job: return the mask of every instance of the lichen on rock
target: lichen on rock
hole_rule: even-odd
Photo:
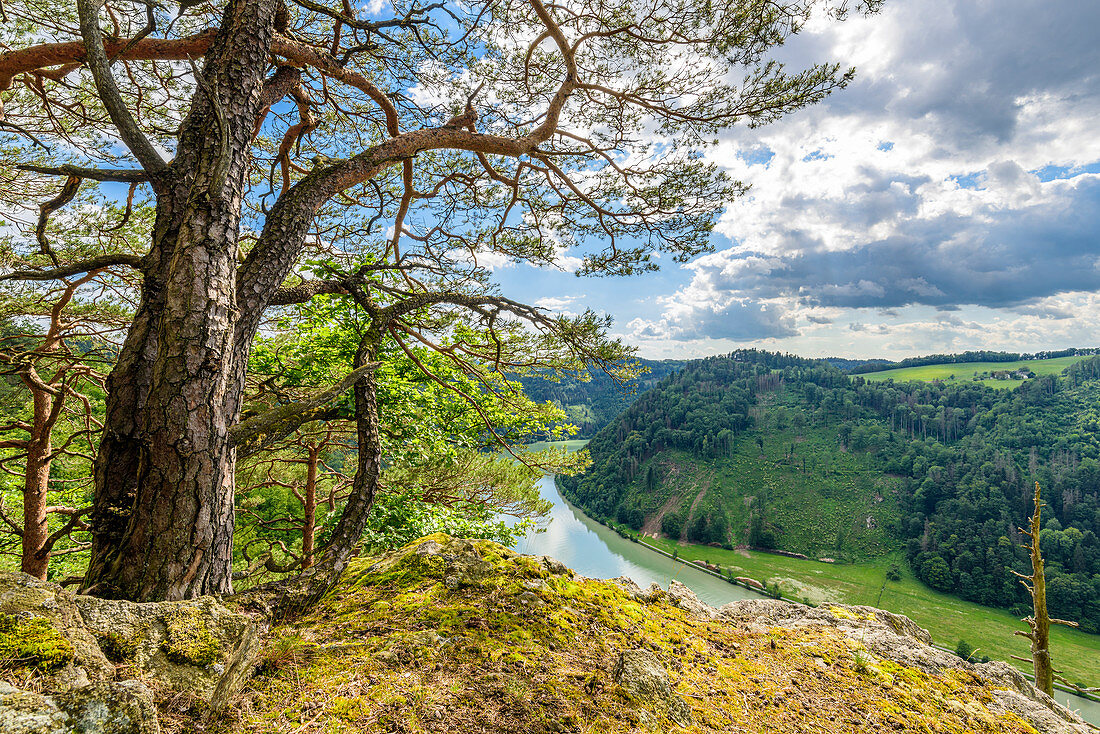
[[[612,677],[630,697],[644,706],[650,708],[679,726],[688,726],[692,721],[690,709],[683,699],[674,693],[670,684],[668,673],[652,651],[644,648],[638,648],[621,652],[612,669]]]
[[[141,672],[161,684],[178,691],[185,691],[208,698],[214,690],[232,653],[238,648],[251,621],[247,616],[231,610],[217,599],[206,597],[190,601],[141,603],[77,596],[75,600],[88,628],[111,659]]]
[[[47,695],[17,689],[0,681],[0,732],[7,734],[159,734],[160,728],[150,692],[137,681],[98,682],[70,691]]]
[[[44,609],[19,611],[17,618],[41,616],[65,639],[100,640],[122,664],[117,670],[210,701],[189,720],[176,715],[172,726],[217,734],[301,731],[441,734],[464,730],[503,734],[679,732],[843,733],[865,732],[1059,734],[1088,732],[1086,724],[1033,688],[1017,671],[1002,663],[974,665],[929,645],[929,635],[906,618],[867,607],[833,606],[816,609],[774,600],[750,600],[711,609],[681,584],[644,591],[630,580],[601,581],[580,577],[551,558],[524,556],[491,542],[456,539],[438,533],[381,556],[353,560],[339,585],[306,616],[273,629],[212,599],[146,605],[76,597],[41,583],[16,578],[16,596],[46,600]],[[48,695],[0,687],[0,731],[33,734],[90,731],[151,734],[149,698],[121,683],[72,680]],[[84,717],[116,728],[80,729]],[[74,661],[88,658],[74,643]]]

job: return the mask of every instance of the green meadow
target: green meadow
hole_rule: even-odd
[[[999,371],[1014,371],[1025,368],[1040,376],[1058,374],[1073,363],[1089,358],[1085,356],[1070,356],[1043,360],[1029,360],[1010,362],[977,362],[944,364],[902,368],[862,374],[857,376],[872,381],[882,381],[891,379],[897,382],[920,381],[930,382],[936,380],[961,382],[972,381],[978,376]],[[1009,389],[1019,386],[1024,380],[1000,380],[988,378],[975,380],[991,387]]]

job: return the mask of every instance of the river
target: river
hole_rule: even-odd
[[[623,538],[613,531],[589,518],[570,504],[560,495],[551,476],[541,479],[540,495],[553,504],[549,522],[541,531],[529,533],[514,546],[520,553],[552,556],[584,576],[603,579],[627,576],[645,588],[655,582],[666,589],[673,578],[690,587],[700,599],[713,606],[718,606],[734,600],[760,597],[747,589],[732,584]]]
[[[551,476],[545,476],[540,483],[540,495],[553,504],[549,521],[540,532],[532,532],[517,542],[515,549],[524,554],[547,555],[557,559],[584,576],[603,579],[627,576],[645,588],[654,582],[666,589],[673,578],[690,587],[701,600],[713,606],[718,606],[738,599],[759,598],[757,594],[623,538],[613,531],[589,518],[560,495]],[[1057,690],[1055,698],[1091,723],[1100,725],[1100,703]]]

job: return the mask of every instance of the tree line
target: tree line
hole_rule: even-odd
[[[584,475],[561,480],[569,497],[598,516],[640,527],[645,518],[636,515],[634,497],[654,487],[655,478],[639,467],[652,467],[651,459],[667,449],[686,451],[701,459],[719,460],[740,442],[763,440],[762,431],[776,431],[775,415],[760,408],[762,395],[780,389],[788,398],[781,418],[796,432],[806,425],[835,431],[836,448],[860,455],[886,477],[899,478],[898,514],[892,532],[918,578],[931,587],[983,604],[1022,611],[1031,603],[1011,572],[1028,569],[1018,529],[1031,513],[1031,487],[1038,480],[1049,507],[1041,533],[1047,561],[1047,592],[1052,615],[1078,621],[1086,631],[1100,632],[1100,402],[1100,356],[1079,362],[1060,375],[1035,378],[1008,392],[974,384],[873,382],[847,375],[826,363],[766,352],[744,351],[693,362],[646,394],[589,442],[593,465]],[[703,522],[686,536],[699,542],[782,544],[782,528],[769,528],[764,516],[755,516],[748,528],[727,528],[717,521],[718,538]],[[681,528],[664,528],[672,536]]]

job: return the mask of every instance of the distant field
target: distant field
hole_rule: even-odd
[[[1067,366],[1090,357],[1084,356],[1071,356],[1042,360],[1031,360],[1011,362],[980,362],[945,364],[902,368],[857,375],[871,381],[881,381],[891,379],[897,382],[916,381],[924,381],[928,382],[936,380],[961,382],[972,381],[975,376],[996,371],[1009,370],[1014,371],[1025,368],[1039,375],[1060,374]],[[1010,389],[1021,385],[1023,380],[1008,380],[982,379],[981,383],[992,387]]]
[[[1030,665],[1010,659],[1012,654],[1029,657],[1029,643],[1012,632],[1027,628],[1020,620],[1006,611],[982,606],[934,591],[921,583],[913,576],[901,556],[890,556],[859,564],[834,564],[800,560],[764,553],[726,550],[699,545],[682,545],[666,539],[645,538],[647,542],[688,560],[703,560],[720,565],[724,571],[732,568],[737,576],[746,576],[763,581],[778,581],[785,596],[820,603],[829,601],[874,606],[907,616],[929,631],[936,643],[954,649],[960,639],[965,640],[982,654],[1030,670]],[[1100,636],[1057,626],[1051,629],[1052,651],[1056,666],[1071,680],[1094,686],[1100,684]],[[898,562],[902,578],[896,582],[886,581],[886,572],[892,562]]]
[[[572,440],[554,441],[550,442],[546,441],[535,442],[526,446],[533,451],[541,451],[550,448],[564,448],[568,451],[576,451],[582,448],[588,443],[589,439],[570,439]]]

